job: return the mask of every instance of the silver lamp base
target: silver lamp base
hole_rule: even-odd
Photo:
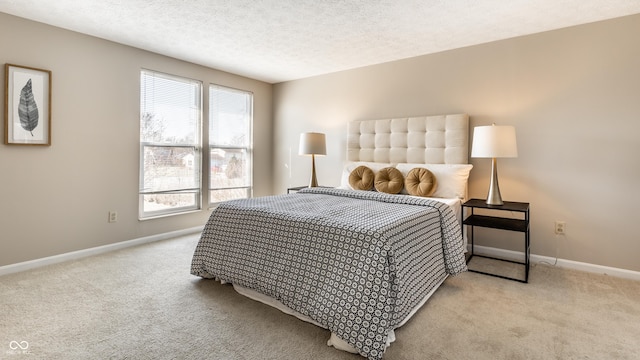
[[[315,156],[316,155],[312,154],[312,173],[309,186],[310,188],[313,187],[317,187],[318,185],[316,176],[315,161]]]
[[[490,205],[503,205],[503,203],[500,192],[499,188],[497,170],[497,162],[496,158],[492,158],[492,171],[489,190],[487,196],[486,203]]]

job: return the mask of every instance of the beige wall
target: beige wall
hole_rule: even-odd
[[[631,270],[640,272],[640,242],[637,229],[638,213],[634,206],[640,202],[638,183],[640,176],[640,114],[640,15],[554,31],[306,79],[278,84],[274,87],[274,192],[284,192],[287,186],[307,184],[310,171],[309,158],[296,155],[299,132],[318,131],[327,133],[328,155],[316,159],[320,185],[337,185],[345,153],[346,125],[348,120],[465,112],[471,115],[471,126],[495,124],[516,126],[518,140],[519,158],[499,160],[499,173],[503,200],[531,202],[532,212],[532,253],[565,259]],[[471,159],[474,166],[470,180],[470,196],[485,198],[491,161],[485,159]],[[519,250],[502,235],[484,232],[480,234],[484,245]],[[567,235],[557,239],[553,232],[554,220],[566,220]]]
[[[147,68],[254,92],[255,196],[285,192],[286,187],[307,184],[311,159],[296,155],[300,131],[327,132],[328,156],[316,158],[319,183],[337,186],[345,152],[346,124],[349,120],[460,112],[470,113],[473,126],[493,123],[516,126],[520,157],[498,161],[503,199],[532,203],[532,253],[578,261],[639,271],[640,241],[633,225],[637,218],[634,206],[640,199],[636,186],[640,165],[635,156],[640,153],[640,100],[640,43],[633,37],[640,32],[639,15],[456,50],[275,85],[273,95],[271,85],[0,13],[0,64],[9,63],[51,70],[53,74],[52,147],[0,146],[0,266],[186,228],[204,225],[209,211],[145,221],[137,221],[139,69]],[[484,198],[488,184],[489,161],[474,158],[469,195]],[[498,233],[496,241],[483,233],[485,245],[519,249]],[[567,235],[557,239],[553,233],[553,220],[567,221]],[[119,222],[107,224],[107,211],[119,211]],[[272,103],[275,127],[272,131]]]
[[[271,149],[272,85],[180,61],[148,52],[0,13],[0,63],[3,67],[0,77],[2,98],[4,98],[4,63],[52,70],[52,147],[0,146],[0,266],[172,231],[202,226],[210,214],[207,209],[190,214],[143,221],[138,221],[139,107],[139,75],[141,67],[204,81],[206,100],[208,83],[214,83],[254,92],[254,145],[256,149]],[[265,195],[271,192],[271,151],[255,151],[255,195]],[[118,223],[107,223],[108,210],[119,211]],[[3,125],[5,109],[3,100],[1,106]]]

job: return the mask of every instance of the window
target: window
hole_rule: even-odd
[[[140,111],[140,158],[139,215],[140,219],[201,209],[201,113],[202,86],[201,82],[146,70],[141,70]]]
[[[209,138],[210,174],[209,200],[210,204],[227,200],[252,197],[252,143],[251,134],[253,97],[252,93],[215,85],[211,85],[209,89]]]

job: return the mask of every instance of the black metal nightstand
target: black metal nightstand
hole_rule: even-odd
[[[288,194],[292,192],[296,192],[309,187],[308,185],[304,186],[300,186],[287,188],[287,194]],[[316,186],[319,188],[330,188],[332,187],[326,186]]]
[[[524,279],[509,277],[470,269],[469,271],[502,278],[527,283],[529,274],[530,262],[530,223],[529,216],[530,204],[521,202],[506,202],[502,205],[488,205],[484,199],[472,199],[462,204],[463,214],[465,208],[470,208],[470,215],[462,223],[470,227],[471,251],[471,255],[467,260],[467,264],[474,256],[503,261],[517,264],[524,265],[525,269],[525,274]],[[521,232],[525,234],[525,243],[524,250],[525,258],[524,262],[509,260],[482,255],[478,255],[474,253],[474,227],[481,227]],[[524,219],[517,219],[494,216],[480,215],[474,214],[474,209],[486,209],[503,211],[518,212],[523,214]]]
[[[293,187],[287,188],[287,194],[291,193],[292,192],[296,192],[308,187],[309,186],[296,186],[298,187]]]

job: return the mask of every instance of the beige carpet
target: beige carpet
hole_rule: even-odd
[[[328,331],[300,321],[271,308],[238,295],[232,287],[189,275],[190,258],[198,236],[189,236],[145,245],[93,257],[0,277],[0,359],[336,359],[362,359],[326,346]],[[532,268],[529,285],[473,273],[449,278],[415,317],[397,332],[398,339],[386,352],[385,359],[640,359],[640,282],[537,265]]]

